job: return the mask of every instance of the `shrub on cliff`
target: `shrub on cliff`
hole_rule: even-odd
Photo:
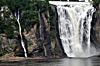
[[[97,7],[100,2],[100,0],[93,0],[95,5],[96,5]]]
[[[6,25],[5,21],[3,20],[1,16],[0,17],[0,33],[5,33]]]

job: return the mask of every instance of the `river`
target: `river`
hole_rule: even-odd
[[[62,58],[60,59],[50,59],[40,60],[28,59],[24,60],[26,59],[23,60],[17,61],[0,61],[0,66],[100,66],[100,58],[83,58],[85,59],[81,58]]]

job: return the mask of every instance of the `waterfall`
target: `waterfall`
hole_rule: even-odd
[[[62,5],[57,5],[58,20],[59,30],[60,37],[64,50],[68,57],[89,57],[95,55],[99,54],[98,53],[96,50],[96,49],[92,44],[91,46],[90,38],[90,34],[91,26],[92,16],[95,11],[95,9],[93,8],[91,3],[73,3],[73,4],[69,2],[66,6]]]
[[[68,0],[67,0],[68,2],[70,1]]]
[[[15,12],[15,16],[17,20],[19,27],[19,31],[21,39],[21,44],[24,51],[24,54],[26,58],[27,56],[25,45],[23,41],[23,39],[21,29],[21,25],[19,21],[19,17],[20,19],[19,15],[19,11],[18,10],[18,15],[17,17]]]
[[[43,26],[40,13],[40,7],[38,13],[39,22],[40,26],[39,25],[40,33],[40,38],[43,42],[44,39],[43,28]],[[47,51],[45,46],[44,45],[43,43],[44,53],[46,57],[47,55]]]
[[[85,2],[88,2],[90,0],[85,0]]]
[[[40,33],[40,39],[44,39],[42,37],[42,25],[40,13],[40,7],[38,13],[39,22],[40,26],[39,25]]]

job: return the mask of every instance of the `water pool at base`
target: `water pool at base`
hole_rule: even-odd
[[[100,58],[84,58],[86,59],[78,58],[80,59],[76,58],[64,58],[60,59],[50,59],[40,60],[36,60],[30,59],[32,60],[28,59],[30,60],[26,59],[28,60],[13,61],[0,61],[0,66],[100,66]]]

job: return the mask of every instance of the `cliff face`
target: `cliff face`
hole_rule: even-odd
[[[58,36],[56,35],[55,37],[55,30],[53,26],[52,27],[52,23],[49,23],[49,21],[50,15],[48,10],[45,11],[40,13],[41,25],[42,27],[40,31],[40,24],[39,22],[35,24],[33,25],[35,26],[29,27],[22,28],[24,29],[21,31],[23,31],[22,35],[23,33],[23,38],[25,45],[26,48],[28,52],[28,56],[33,57],[39,56],[43,56],[43,57],[45,56],[50,57],[63,56],[61,52],[62,52],[62,48],[61,50],[59,43],[59,40],[56,38],[54,38]],[[0,56],[2,56],[6,54],[10,54],[9,53],[14,55],[17,56],[24,56],[24,54],[23,49],[21,45],[21,41],[20,36],[18,31],[19,27],[18,29],[18,24],[17,24],[15,19],[14,21],[14,17],[11,12],[9,12],[9,11],[9,7],[8,9],[7,5],[5,10],[5,6],[4,6],[0,8],[2,9],[1,10],[0,12],[2,19],[6,20],[4,21],[7,25],[8,24],[8,21],[10,25],[5,29],[2,30],[6,30],[4,32],[0,34]],[[57,26],[56,14],[55,17],[53,19],[53,24]],[[11,25],[13,28],[13,32],[12,30],[8,30],[6,29],[10,27]],[[5,16],[6,14],[5,11],[10,13],[6,15],[9,17],[6,18]],[[31,30],[29,30],[27,32],[27,28]],[[42,33],[42,38],[44,39],[41,39],[41,35]],[[23,27],[23,25],[21,26]],[[3,27],[5,27],[4,25]],[[0,28],[1,29],[3,28]],[[9,33],[6,33],[7,32]]]
[[[23,39],[26,46],[26,48],[28,52],[28,56],[33,57],[39,56],[40,58],[40,56],[45,57],[43,56],[52,57],[61,57],[65,55],[61,44],[61,40],[59,38],[58,24],[57,21],[57,14],[55,10],[54,8],[55,14],[53,17],[52,22],[52,23],[49,22],[51,18],[50,19],[50,14],[52,15],[54,15],[47,10],[43,12],[40,13],[41,17],[42,25],[41,23],[42,29],[41,31],[43,35],[42,37],[43,39],[40,38],[40,24],[39,22],[34,24],[35,25],[31,27],[27,27],[23,28]],[[17,25],[16,20],[12,20],[15,18],[11,15],[12,13],[7,17],[9,18],[3,18],[6,16],[4,16],[6,11],[8,10],[9,12],[9,9],[7,8],[4,10],[0,11],[0,13],[2,17],[2,19],[5,19],[6,24],[8,23],[12,24],[9,26],[12,26],[14,28],[13,31],[9,29],[10,30],[8,30],[4,28],[3,29],[5,29],[5,33],[1,33],[0,36],[0,56],[2,56],[6,54],[13,53],[13,55],[18,56],[24,56],[24,54],[23,49],[21,45],[20,38],[18,30],[18,26]],[[95,46],[99,46],[96,48],[100,48],[100,9],[99,9],[94,13],[92,22],[91,27],[92,25],[91,32],[91,41],[94,45]],[[28,30],[25,28],[29,28],[31,30],[26,31]],[[11,37],[13,38],[9,38],[8,36],[10,33],[10,37]],[[0,26],[0,28],[1,30],[2,28]],[[10,32],[7,32],[8,31]]]
[[[98,9],[98,11],[97,9],[95,13],[94,13],[92,22],[91,27],[92,25],[91,32],[91,43],[92,41],[95,46],[97,45],[99,49],[100,47],[100,9]]]

